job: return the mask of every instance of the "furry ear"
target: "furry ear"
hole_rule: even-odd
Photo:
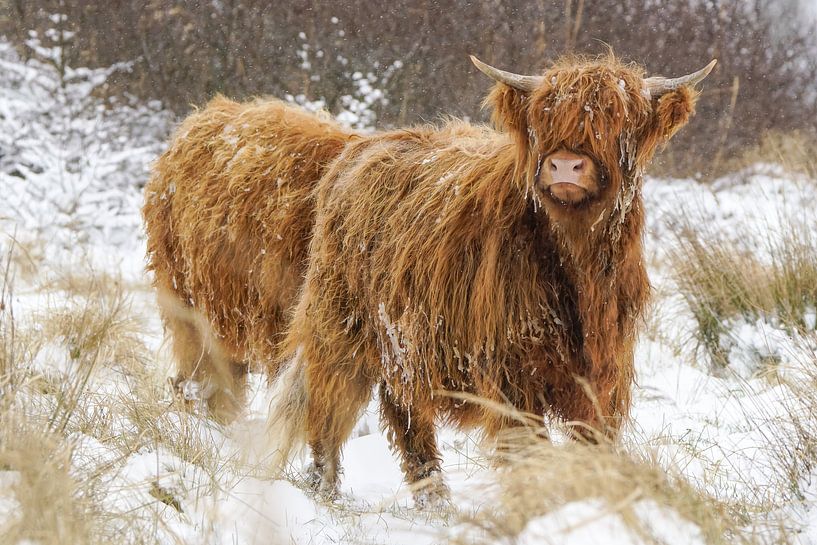
[[[529,161],[529,152],[531,148],[527,115],[527,107],[528,95],[519,90],[502,83],[497,83],[483,102],[483,107],[493,109],[491,120],[494,126],[499,130],[507,133],[511,136],[518,151],[516,166],[516,175],[525,177],[525,170]]]
[[[688,86],[682,86],[672,92],[666,94],[659,98],[657,107],[655,112],[662,135],[665,142],[669,140],[675,133],[687,123],[689,119],[694,113],[695,105],[699,96],[699,92]]]
[[[658,147],[665,145],[678,130],[684,127],[694,113],[699,92],[688,86],[683,86],[663,95],[654,102],[655,106],[649,123],[645,131],[645,138],[641,145],[643,158],[647,159],[652,157]]]
[[[483,102],[483,107],[492,108],[492,122],[497,129],[509,133],[520,148],[527,148],[528,144],[527,99],[527,95],[520,91],[502,83],[497,83]]]

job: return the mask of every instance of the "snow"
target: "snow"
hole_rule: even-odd
[[[0,39],[0,70],[2,77],[0,88],[0,187],[19,189],[3,192],[4,205],[0,221],[6,223],[11,219],[21,243],[42,239],[50,243],[41,250],[51,256],[60,255],[71,261],[77,244],[98,248],[108,246],[112,256],[140,230],[140,215],[132,213],[139,208],[142,199],[140,187],[146,180],[150,163],[162,149],[162,140],[168,135],[171,117],[156,104],[143,105],[96,99],[93,93],[113,72],[124,68],[119,66],[103,70],[67,69],[63,75],[47,64],[33,59],[23,64],[9,43]],[[4,230],[10,235],[15,232],[5,226]]]
[[[353,93],[340,96],[333,109],[334,116],[337,121],[349,127],[365,131],[375,125],[377,108],[388,104],[388,98],[379,86],[385,86],[392,77],[403,67],[403,63],[398,60],[387,66],[380,78],[371,72],[364,73],[358,70],[343,70],[342,77],[351,82]],[[319,81],[321,75],[312,73],[313,67],[310,59],[313,54],[317,58],[324,58],[324,51],[320,49],[315,50],[307,41],[306,33],[300,32],[299,37],[303,42],[300,49],[296,53],[301,61],[300,68],[310,74],[310,81]],[[312,100],[303,94],[285,96],[286,100],[296,103],[311,111],[319,111],[327,109],[327,102],[320,98]],[[338,55],[336,59],[340,65],[346,67],[350,61],[344,57]],[[344,35],[344,30],[337,30],[338,37]]]
[[[0,528],[9,524],[18,516],[20,505],[16,498],[12,495],[7,494],[0,496]],[[15,471],[0,471],[0,491],[13,491],[16,487],[20,486],[21,478],[19,472]]]
[[[603,542],[608,545],[638,545],[650,543],[626,524],[615,510],[597,500],[570,503],[548,515],[531,520],[519,536],[517,543],[521,545],[547,544],[574,545],[594,545],[600,542],[600,536],[604,536]],[[703,545],[705,541],[698,527],[682,518],[677,514],[661,507],[654,502],[641,500],[631,506],[643,529],[656,538],[658,542],[667,545]]]
[[[646,452],[663,467],[680,471],[689,482],[719,498],[779,506],[765,515],[778,515],[799,532],[800,544],[817,544],[817,479],[807,470],[788,485],[778,444],[788,436],[790,411],[797,406],[797,392],[791,386],[817,354],[812,338],[800,338],[768,316],[729,322],[723,346],[730,365],[718,371],[678,342],[696,327],[688,307],[674,289],[667,250],[680,223],[692,215],[703,229],[767,259],[769,237],[783,236],[789,220],[812,217],[817,185],[769,165],[759,165],[704,186],[692,180],[646,179],[643,190],[648,218],[646,249],[655,290],[655,310],[636,350],[638,377],[631,423],[621,442],[633,451]],[[65,438],[72,447],[72,472],[79,479],[100,479],[105,484],[102,502],[110,513],[137,517],[137,527],[153,533],[157,543],[339,543],[437,543],[466,535],[481,542],[491,537],[460,521],[462,513],[478,519],[498,506],[496,475],[472,436],[443,427],[439,433],[445,477],[452,490],[454,516],[417,511],[379,424],[375,401],[364,414],[344,449],[340,500],[333,505],[320,502],[302,484],[303,459],[294,462],[290,480],[273,480],[236,462],[241,441],[238,427],[222,428],[200,414],[165,410],[156,424],[163,438],[144,437],[126,402],[135,396],[133,373],[113,360],[95,365],[74,418],[104,423],[107,436],[76,425]],[[0,189],[5,205],[0,213],[0,232],[15,237],[37,265],[35,278],[17,277],[13,302],[20,323],[37,323],[37,318],[70,305],[68,293],[44,287],[71,270],[110,275],[129,287],[134,311],[144,322],[142,341],[153,356],[144,369],[161,393],[160,402],[170,407],[170,389],[162,384],[172,373],[154,300],[143,271],[144,239],[140,220],[141,188],[174,120],[158,104],[108,103],[91,92],[112,72],[75,69],[62,77],[45,61],[22,61],[7,42],[0,41]],[[614,545],[647,543],[645,533],[667,544],[704,544],[702,530],[669,507],[643,498],[618,506],[593,497],[567,503],[526,523],[515,541],[521,544],[545,543],[578,544],[605,542]],[[37,345],[30,363],[31,374],[57,384],[77,379],[81,369],[70,348],[71,340],[56,336]],[[382,99],[370,74],[353,73],[360,95],[346,100],[344,122],[357,127],[372,123],[368,113]],[[17,471],[0,467],[0,528],[21,510],[15,490],[23,484]],[[34,417],[47,417],[58,403],[46,387],[19,393],[17,403]],[[266,403],[265,380],[255,375],[248,418],[263,419]],[[395,364],[402,351],[399,326],[380,308]],[[645,530],[637,533],[621,513],[626,509]],[[763,369],[773,359],[780,380],[772,380]],[[190,398],[202,397],[197,384],[188,384]],[[123,452],[120,442],[126,438],[136,446]],[[813,327],[816,310],[810,309],[805,320]],[[774,524],[768,524],[766,539],[774,541]],[[3,253],[11,246],[4,236]],[[57,54],[43,49],[41,57]]]

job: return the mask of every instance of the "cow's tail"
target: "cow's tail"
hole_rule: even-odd
[[[306,438],[307,411],[308,395],[306,367],[297,355],[284,364],[274,382],[271,391],[271,399],[265,434],[265,452],[269,453],[263,463],[274,475],[281,475],[292,455],[304,446]]]

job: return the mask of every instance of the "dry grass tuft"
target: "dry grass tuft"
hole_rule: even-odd
[[[77,370],[67,385],[50,386],[59,392],[59,403],[53,421],[67,428],[98,434],[113,423],[99,417],[99,411],[89,410],[88,405],[105,406],[115,403],[115,412],[128,420],[138,433],[122,435],[112,434],[111,439],[123,454],[135,452],[141,448],[161,445],[181,459],[205,468],[222,468],[230,462],[211,440],[215,429],[210,421],[191,414],[184,402],[174,396],[160,366],[156,365],[154,353],[145,346],[146,326],[133,310],[129,294],[121,281],[108,275],[83,277],[66,276],[53,287],[69,295],[68,305],[49,313],[42,319],[42,335],[44,340],[64,344]],[[96,394],[86,391],[87,382],[94,373],[101,370],[114,372],[129,385],[126,390],[119,390],[107,399],[95,399]],[[42,377],[47,381],[54,377]]]
[[[90,277],[77,293],[61,290],[60,294],[67,299],[64,304],[35,317],[38,333],[37,341],[42,346],[62,347],[62,354],[67,354],[67,368],[64,372],[48,373],[36,376],[43,391],[55,393],[56,403],[50,418],[50,429],[66,432],[72,430],[86,431],[110,426],[110,411],[93,408],[105,406],[106,402],[93,392],[88,391],[89,382],[101,371],[125,375],[132,379],[143,373],[150,354],[144,343],[145,326],[132,310],[130,299],[120,282],[110,282],[106,276],[96,279]]]
[[[99,360],[113,362],[126,368],[143,365],[147,356],[142,339],[144,329],[140,319],[132,312],[130,300],[119,282],[108,283],[108,278],[101,279],[89,279],[79,293],[72,291],[68,304],[42,317],[44,339],[62,341],[69,349],[71,358],[83,365],[92,365]]]
[[[775,468],[783,496],[803,499],[803,485],[817,466],[817,315],[817,242],[814,225],[789,220],[783,233],[770,234],[763,255],[739,249],[735,244],[688,226],[677,234],[678,245],[673,260],[675,279],[697,322],[695,342],[706,351],[717,370],[729,365],[729,346],[735,344],[740,348],[741,339],[731,338],[732,326],[741,321],[752,322],[761,321],[783,330],[788,340],[780,362],[776,353],[769,359],[763,374],[774,386],[784,386],[791,394],[781,398],[783,417],[769,415],[775,424],[770,426],[769,448],[778,464]]]
[[[805,175],[813,180],[817,180],[817,140],[814,135],[805,131],[799,131],[785,132],[773,131],[764,134],[757,145],[748,149],[725,165],[726,172],[732,172],[740,170],[758,163],[767,163],[780,165],[788,173]]]
[[[9,260],[9,264],[17,277],[27,281],[31,281],[37,277],[45,260],[44,249],[43,245],[37,239],[30,239],[26,240],[17,237],[16,234],[5,234],[7,242],[8,251],[3,254]]]
[[[5,415],[0,422],[0,466],[9,478],[18,507],[14,511],[14,515],[0,531],[3,543],[18,543],[24,540],[45,544],[86,543],[92,542],[94,505],[87,499],[70,473],[71,463],[71,448],[60,436],[32,427],[29,422]]]
[[[795,344],[803,348],[795,365],[796,369],[780,377],[781,382],[791,390],[792,395],[784,401],[785,420],[773,428],[774,437],[770,447],[774,453],[787,495],[799,501],[805,500],[806,489],[810,487],[814,472],[817,467],[817,352],[813,351],[817,343],[817,331],[794,339]]]
[[[703,234],[688,224],[676,234],[678,243],[673,256],[673,270],[676,281],[697,322],[696,340],[699,347],[703,347],[717,366],[724,366],[728,363],[723,341],[730,322],[742,318],[752,321],[771,318],[793,331],[804,333],[815,330],[814,315],[817,302],[817,241],[808,227],[790,225],[782,238],[768,242],[769,260],[762,259],[755,253],[740,249],[710,233]]]
[[[722,344],[722,337],[727,331],[728,320],[742,316],[756,316],[763,308],[768,307],[768,301],[761,301],[768,294],[758,292],[765,272],[752,254],[738,252],[730,245],[704,238],[692,228],[687,227],[677,234],[679,244],[673,257],[673,268],[675,279],[697,322],[696,340],[698,348],[704,348],[716,366],[725,367],[728,363]]]
[[[175,405],[160,366],[151,363],[156,356],[146,344],[147,328],[131,305],[129,287],[107,275],[68,275],[48,284],[38,298],[49,310],[16,314],[11,295],[17,262],[9,252],[3,259],[5,275],[0,274],[0,465],[0,501],[13,502],[12,517],[0,517],[0,543],[36,542],[44,544],[69,543],[148,543],[156,541],[156,526],[165,524],[158,513],[146,517],[152,506],[124,513],[106,506],[112,482],[129,457],[142,449],[167,450],[202,467],[213,486],[217,486],[215,476],[228,465],[227,457],[218,453],[207,433],[207,421],[186,414]],[[149,495],[173,509],[172,502],[159,484],[144,483]],[[91,440],[91,452],[80,444]]]
[[[698,527],[707,543],[752,543],[741,528],[747,523],[738,508],[716,500],[688,483],[679,475],[669,475],[664,468],[607,443],[591,445],[574,442],[558,445],[538,438],[528,430],[508,439],[511,447],[505,456],[506,464],[499,472],[499,504],[493,514],[487,516],[483,513],[467,522],[485,532],[487,542],[512,542],[532,519],[547,515],[573,502],[601,501],[610,514],[618,514],[627,526],[646,543],[663,543],[662,539],[635,510],[640,502],[649,501],[676,514]],[[585,522],[591,522],[596,518],[591,509]],[[560,540],[554,535],[555,544]]]
[[[0,522],[0,543],[18,543],[26,541],[47,544],[111,542],[115,534],[114,528],[128,528],[127,517],[117,519],[107,512],[101,502],[104,483],[99,480],[100,475],[81,476],[73,465],[74,445],[69,438],[68,420],[83,420],[89,416],[77,409],[85,395],[83,386],[87,383],[88,374],[80,374],[65,381],[55,380],[50,384],[32,368],[34,358],[51,335],[61,334],[76,340],[78,346],[96,353],[115,353],[121,305],[109,306],[110,298],[101,307],[89,302],[84,317],[55,314],[55,321],[41,327],[15,315],[11,293],[16,270],[12,249],[4,256],[5,272],[0,281],[0,399],[0,474],[4,500],[14,506]],[[97,422],[89,425],[100,436],[104,435],[103,427]],[[140,534],[135,528],[132,533],[137,542]]]
[[[817,180],[817,138],[813,131],[795,130],[790,132],[772,131],[764,133],[757,144],[729,153],[721,159],[710,154],[703,154],[697,157],[691,157],[687,150],[670,147],[658,154],[650,170],[653,176],[668,178],[683,176],[690,176],[704,182],[711,182],[723,176],[753,168],[758,164],[777,165],[789,174],[804,175],[813,180]],[[726,137],[724,132],[721,136]]]

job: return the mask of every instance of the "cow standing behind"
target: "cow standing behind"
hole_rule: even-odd
[[[158,160],[145,190],[144,220],[146,225],[149,268],[153,272],[164,323],[171,333],[178,372],[175,382],[186,398],[205,398],[214,416],[229,420],[243,404],[247,368],[251,363],[275,372],[277,359],[275,351],[305,272],[307,247],[314,220],[313,191],[324,169],[355,136],[335,123],[272,98],[239,104],[220,96],[182,122],[168,149]]]
[[[517,424],[511,418],[438,392],[465,392],[545,419],[549,414],[577,424],[578,431],[590,437],[589,428],[613,434],[629,413],[636,323],[647,301],[649,286],[642,255],[643,207],[641,193],[643,171],[656,150],[690,119],[697,96],[694,86],[715,64],[682,79],[644,78],[640,68],[610,58],[562,60],[540,77],[513,75],[474,61],[481,70],[498,81],[488,99],[498,131],[458,121],[375,134],[350,143],[317,184],[316,218],[305,283],[285,340],[285,353],[293,362],[283,370],[271,413],[270,439],[285,459],[291,446],[305,439],[313,451],[315,485],[328,496],[337,492],[340,450],[375,386],[379,387],[382,417],[409,483],[427,483],[415,496],[419,503],[448,494],[439,477],[440,457],[435,438],[435,421],[443,420],[462,427],[480,425],[490,438]]]

